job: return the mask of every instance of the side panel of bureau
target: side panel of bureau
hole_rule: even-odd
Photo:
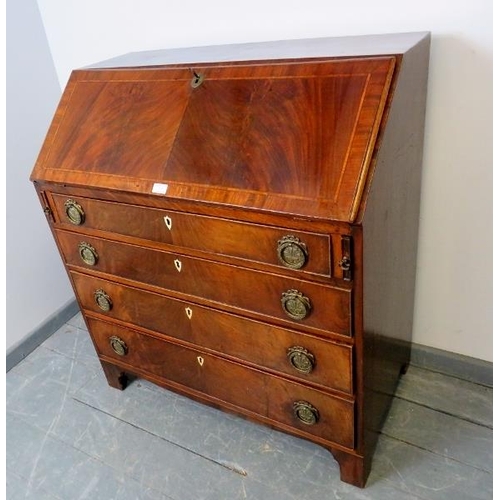
[[[362,222],[363,263],[363,369],[362,386],[359,390],[363,392],[364,446],[368,464],[376,444],[377,434],[383,424],[400,376],[410,359],[418,237],[420,190],[424,130],[427,72],[430,38],[426,37],[405,55],[399,72],[397,84],[378,157]]]

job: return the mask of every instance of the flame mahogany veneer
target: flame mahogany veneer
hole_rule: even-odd
[[[407,34],[291,41],[135,53],[72,72],[31,176],[63,260],[109,385],[123,390],[129,378],[136,375],[197,400],[328,447],[340,465],[341,480],[361,487],[365,484],[377,437],[400,375],[409,360],[412,325],[424,118],[430,37],[426,32]]]

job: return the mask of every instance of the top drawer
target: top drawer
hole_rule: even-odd
[[[57,194],[52,195],[56,223],[74,229],[79,226],[154,241],[263,263],[325,276],[331,276],[330,245],[330,236],[326,234],[319,234],[258,225],[205,216],[81,197],[73,198]]]

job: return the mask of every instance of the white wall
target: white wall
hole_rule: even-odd
[[[414,339],[418,343],[492,361],[492,46],[492,0],[421,0],[409,3],[393,0],[361,0],[348,2],[331,0],[285,1],[256,0],[245,3],[216,0],[206,1],[166,2],[162,0],[109,0],[105,2],[98,0],[38,0],[60,83],[65,85],[71,69],[131,51],[199,45],[343,35],[430,30],[433,35],[430,73],[423,187]]]
[[[6,175],[7,185],[6,194],[7,226],[6,267],[7,303],[6,348],[10,348],[37,327],[73,297],[69,282],[60,260],[47,223],[34,189],[29,181],[29,177],[61,93],[60,87],[48,46],[36,0],[7,0],[7,134]]]

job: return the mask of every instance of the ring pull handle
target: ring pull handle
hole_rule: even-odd
[[[105,290],[99,289],[94,292],[94,298],[95,302],[100,309],[105,312],[109,312],[112,308],[113,304],[111,299],[108,294],[106,294]]]
[[[351,267],[351,262],[349,258],[350,257],[344,256],[339,262],[339,267],[344,271],[349,271]]]
[[[341,259],[338,263],[338,265],[342,271],[342,276],[344,281],[351,281],[352,279],[353,266],[352,263],[352,241],[351,237],[346,235],[342,235],[341,240],[342,251],[342,255]]]
[[[85,221],[85,214],[83,208],[76,201],[72,199],[68,199],[64,205],[65,213],[70,223],[77,225],[82,225]]]
[[[306,244],[300,241],[300,239],[292,235],[283,236],[278,242],[277,247],[277,254],[279,262],[290,269],[301,269],[307,263],[308,257],[308,252]]]
[[[293,403],[293,411],[295,416],[298,420],[304,424],[309,425],[314,425],[318,423],[319,419],[319,413],[317,409],[313,405],[306,401],[297,401]]]
[[[97,252],[93,246],[86,242],[81,242],[78,247],[79,254],[82,260],[85,264],[93,266],[97,264],[99,258]]]
[[[124,356],[127,355],[128,351],[128,347],[124,340],[117,336],[112,336],[109,338],[109,342],[111,347],[116,354],[120,356]]]
[[[282,293],[281,304],[284,311],[289,317],[295,320],[301,320],[306,318],[311,312],[312,308],[310,299],[301,292],[297,290],[292,289]]]
[[[300,372],[304,374],[308,374],[312,372],[315,366],[315,358],[313,354],[306,349],[300,346],[292,346],[287,351],[287,356],[289,361],[293,368]]]

